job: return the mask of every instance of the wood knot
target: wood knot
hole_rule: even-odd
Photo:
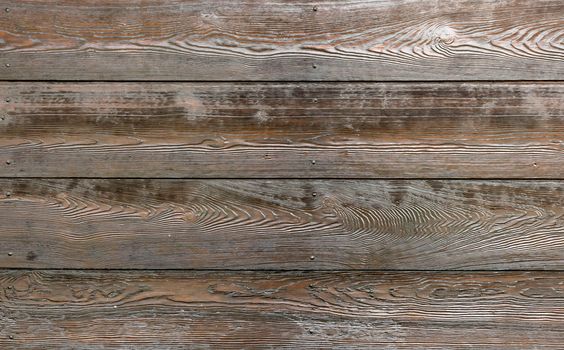
[[[439,42],[449,45],[453,43],[454,42],[456,37],[456,33],[452,28],[448,27],[440,27],[436,32],[436,37]]]

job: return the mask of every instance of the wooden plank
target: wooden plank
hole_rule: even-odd
[[[564,173],[564,83],[529,84],[525,83],[354,83],[223,84],[167,83],[34,83],[0,83],[0,173],[2,177],[144,177],[292,178],[562,178]]]
[[[1,0],[0,33],[0,78],[12,80],[304,80],[312,81],[341,80],[564,80],[564,49],[561,38],[564,33],[564,3],[560,0],[369,0],[301,1],[253,0],[151,0],[143,1],[121,0]]]
[[[85,268],[180,269],[356,269],[445,270],[564,269],[564,181],[468,181],[276,180],[208,180],[2,179],[0,183],[0,220],[2,224],[0,266],[4,268]]]
[[[419,273],[244,273],[167,272],[1,271],[0,276],[2,324],[0,342],[2,349],[256,349],[470,349],[562,349],[564,329],[564,272],[442,273],[423,272]]]

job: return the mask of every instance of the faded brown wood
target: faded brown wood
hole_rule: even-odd
[[[524,269],[564,269],[564,181],[420,181],[282,180],[212,180],[2,179],[0,183],[0,221],[2,225],[2,245],[0,255],[0,266],[6,268],[80,268],[185,269],[395,269],[401,270]]]
[[[564,79],[564,48],[561,41],[564,31],[564,3],[560,0],[372,0],[301,1],[243,0],[152,0],[142,1],[120,0],[1,0],[0,5],[0,79],[53,80],[378,80],[543,80]]]
[[[143,272],[25,271],[1,271],[0,276],[0,348],[5,349],[252,349],[484,349],[562,349],[564,329],[564,272],[440,273],[425,272],[415,273],[251,273]]]
[[[0,177],[116,177],[327,178],[564,178],[564,85],[560,83],[529,84],[525,83],[353,83],[228,84],[160,83],[0,83]]]

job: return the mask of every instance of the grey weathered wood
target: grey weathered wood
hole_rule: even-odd
[[[0,5],[0,79],[43,80],[306,80],[313,81],[336,80],[540,80],[564,79],[564,49],[561,42],[564,31],[564,3],[560,0],[395,0],[337,1],[209,0],[152,0],[142,1],[120,0],[1,0]]]
[[[323,178],[564,178],[564,85],[560,83],[383,83],[246,84],[142,83],[0,83],[0,177],[120,177]]]
[[[0,348],[5,349],[138,349],[306,349],[496,349],[562,349],[564,329],[564,272],[442,273],[423,272],[413,273],[297,273],[230,273],[103,271],[1,271],[0,276]]]
[[[209,180],[1,179],[0,183],[0,220],[2,224],[0,266],[6,268],[33,267],[38,268],[231,269],[396,269],[400,270],[513,269],[564,269],[564,181],[467,181],[277,180]]]

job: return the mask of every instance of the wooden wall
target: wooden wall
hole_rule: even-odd
[[[0,0],[0,349],[470,349],[564,349],[564,3],[560,0],[142,0]]]

